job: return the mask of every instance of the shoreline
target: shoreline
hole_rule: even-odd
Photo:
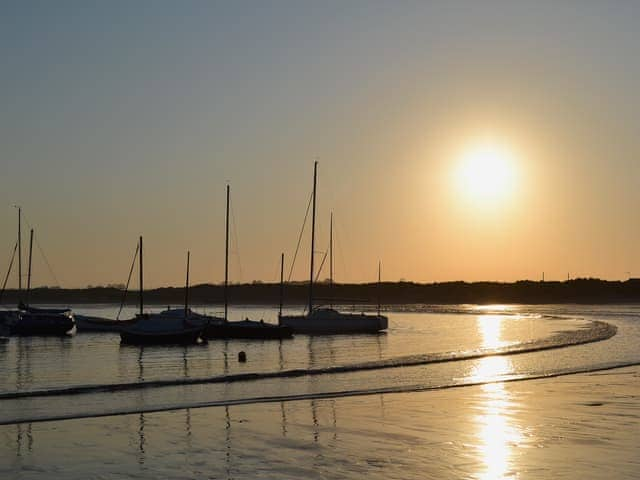
[[[436,283],[396,282],[368,283],[357,284],[337,283],[332,286],[327,283],[321,282],[315,285],[316,304],[355,305],[436,305],[450,305],[471,304],[480,305],[503,304],[525,305],[556,304],[604,305],[611,304],[640,304],[640,279],[631,279],[624,281],[612,281],[596,279],[576,279],[561,282],[547,281],[487,282],[464,282],[460,281]],[[119,287],[108,286],[73,289],[50,287],[39,287],[31,290],[29,297],[32,304],[120,304],[125,291]],[[280,301],[280,283],[253,282],[228,286],[228,295],[233,305],[278,305]],[[224,301],[224,289],[222,285],[203,284],[190,287],[190,298],[193,305],[222,305]],[[149,305],[181,305],[184,299],[184,287],[162,287],[144,291],[145,303]],[[285,283],[284,303],[287,307],[306,305],[308,298],[308,283],[304,282]],[[25,294],[13,289],[3,292],[2,304],[10,308],[18,303]],[[136,305],[138,300],[137,290],[129,290],[126,294],[125,305]]]

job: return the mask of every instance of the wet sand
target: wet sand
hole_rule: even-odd
[[[224,407],[29,424],[0,426],[0,478],[221,478],[379,478],[617,478],[637,478],[640,472],[640,366],[607,371],[509,383],[496,383],[448,390]]]

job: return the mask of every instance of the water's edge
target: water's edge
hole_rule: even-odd
[[[353,372],[425,365],[478,359],[491,356],[512,355],[536,352],[597,342],[609,339],[617,333],[617,327],[606,322],[591,319],[586,327],[576,330],[561,331],[543,339],[493,348],[480,349],[466,352],[446,352],[405,356],[367,362],[327,367],[285,370],[259,373],[246,373],[208,377],[171,379],[140,382],[131,382],[89,385],[78,385],[59,388],[12,391],[0,393],[0,400],[100,393],[137,390],[164,387],[228,383],[279,378],[293,378],[307,376],[327,375]]]

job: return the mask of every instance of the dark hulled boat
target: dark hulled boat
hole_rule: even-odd
[[[16,322],[10,325],[10,331],[12,335],[27,336],[64,336],[74,333],[75,323],[74,316],[70,309],[49,309],[29,307],[22,305]]]
[[[202,325],[190,325],[182,320],[178,321],[163,316],[159,314],[146,314],[138,317],[136,322],[132,325],[122,328],[120,332],[121,340],[123,344],[141,345],[164,344],[195,344],[199,342],[202,336],[204,328]]]
[[[113,332],[118,333],[125,327],[134,323],[136,319],[120,320],[76,314],[74,316],[76,323],[77,333],[92,332]]]
[[[228,264],[229,242],[229,222],[230,188],[227,184],[226,193],[226,219],[225,264],[224,297],[224,318],[212,317],[204,332],[207,339],[260,339],[264,340],[281,339],[288,339],[293,337],[293,329],[285,326],[247,319],[239,321],[229,321],[227,316],[228,310]]]
[[[288,327],[264,322],[246,319],[241,321],[224,322],[217,324],[211,324],[206,327],[204,333],[207,338],[214,339],[288,339],[293,337],[293,329]]]
[[[139,269],[140,287],[139,291],[140,301],[140,313],[136,316],[135,320],[120,330],[121,342],[125,344],[141,345],[162,344],[195,344],[201,341],[204,329],[206,324],[201,321],[193,321],[188,305],[189,283],[189,261],[190,255],[187,251],[187,267],[185,293],[185,305],[182,315],[144,314],[143,309],[143,258],[142,237],[140,237],[137,252],[139,256]]]
[[[23,336],[63,336],[75,333],[75,322],[73,314],[70,308],[57,309],[47,308],[37,308],[29,306],[28,303],[31,286],[33,241],[35,231],[31,228],[30,235],[30,241],[28,267],[28,275],[26,296],[27,300],[26,304],[20,302],[18,309],[17,319],[13,322],[9,324],[11,334]]]

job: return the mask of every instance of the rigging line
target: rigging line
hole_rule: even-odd
[[[42,256],[51,276],[52,276],[56,286],[60,287],[60,283],[53,270],[44,252],[44,251],[38,241],[37,237],[33,236],[35,237],[34,239],[39,251]]]
[[[233,202],[230,201],[230,206],[232,225],[233,239],[235,251],[237,258],[238,263],[239,277],[238,281],[242,284],[243,275],[238,242],[238,238],[236,226],[235,216],[233,206]]]
[[[323,253],[323,256],[321,262],[319,266],[318,271],[314,280],[314,282],[318,282],[319,279],[324,265],[328,255],[329,250],[331,247],[331,240],[330,240],[328,249],[323,252],[315,252],[318,253]]]
[[[35,243],[46,265],[49,272],[55,283],[55,286],[59,286],[61,285],[57,277],[54,272],[48,259],[44,252],[44,250],[41,246],[39,242],[38,237],[34,235]],[[34,229],[33,225],[29,221],[23,211],[22,215],[26,224],[27,224],[30,229]]]
[[[14,245],[14,247],[9,266],[3,284],[2,289],[0,292],[0,304],[2,304],[2,298],[5,291],[8,279],[11,272],[16,253],[18,244],[17,240]]]
[[[297,256],[298,254],[301,242],[308,216],[312,201],[313,195],[314,194],[310,194],[309,200],[306,211],[303,223],[302,228],[299,235],[297,244],[290,269],[289,276],[288,274],[287,282],[291,281],[292,274]]]
[[[334,238],[335,242],[334,245],[337,252],[337,256],[339,256],[341,266],[342,266],[343,275],[341,276],[344,278],[348,278],[349,274],[348,270],[346,266],[344,251],[342,244],[340,240],[340,230],[338,222],[334,222]],[[335,265],[334,267],[334,275],[335,273]]]
[[[129,274],[125,288],[122,298],[119,310],[117,315],[116,320],[119,320],[126,298],[127,291],[130,284],[131,277],[134,269],[136,260],[139,252],[140,245],[139,242],[136,246],[136,248],[133,259]]]
[[[325,251],[320,265],[318,271],[314,280],[314,282],[317,282],[319,278],[322,271],[323,266],[327,257],[328,253],[329,252]]]

